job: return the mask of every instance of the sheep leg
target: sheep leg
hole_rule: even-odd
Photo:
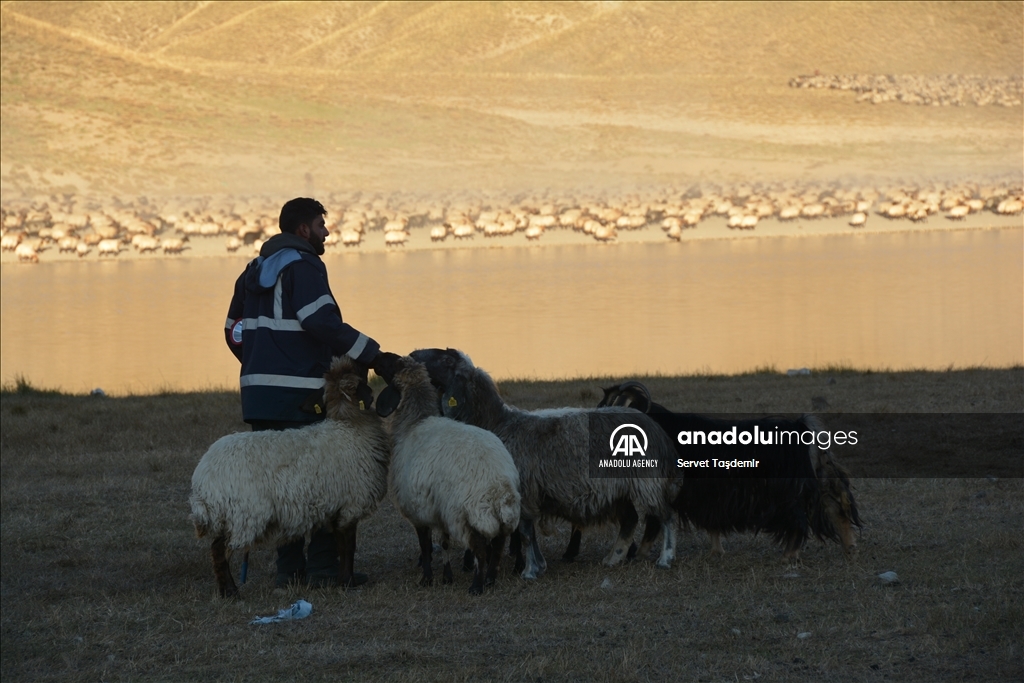
[[[500,563],[505,541],[505,536],[500,534],[491,541],[488,550],[488,555],[487,560],[488,564],[484,584],[486,586],[494,584],[500,567]]]
[[[433,548],[431,537],[431,529],[428,527],[417,527],[416,530],[419,542],[421,552],[420,557],[420,564],[423,574],[419,585],[426,587],[432,585],[433,581],[432,569],[431,565]]]
[[[645,557],[649,556],[651,550],[661,531],[661,521],[655,516],[651,515],[647,515],[645,519],[645,530],[639,550],[631,546],[631,554],[627,554],[627,559],[634,559],[636,556]]]
[[[582,533],[582,528],[577,526],[574,524],[572,528],[571,536],[566,550],[561,559],[565,562],[573,562],[575,558],[579,553]]]
[[[478,532],[474,530],[470,532],[469,544],[475,559],[473,580],[469,589],[469,593],[475,595],[483,594],[484,580],[484,575],[487,564],[488,546],[487,540]]]
[[[526,567],[522,547],[522,538],[518,531],[512,531],[509,541],[509,555],[514,558],[514,565],[513,569],[515,573],[521,573]]]
[[[664,532],[662,551],[657,562],[658,567],[667,569],[670,568],[675,556],[676,540],[676,531],[673,517],[670,513],[666,518],[662,519],[662,524]]]
[[[622,500],[615,503],[616,515],[620,524],[620,530],[611,550],[602,562],[605,566],[610,567],[618,565],[625,558],[633,537],[639,518],[635,508],[631,502],[626,500]]]
[[[537,540],[533,520],[525,518],[521,518],[519,528],[525,550],[525,567],[521,575],[525,579],[532,580],[543,574],[544,568],[542,568],[540,562],[543,558]]]
[[[721,542],[721,533],[717,531],[708,531],[711,543],[711,555],[724,556],[724,549]]]
[[[789,563],[798,563],[800,551],[802,547],[805,535],[797,531],[791,531],[786,534],[784,548],[783,561]]]
[[[354,523],[345,529],[335,530],[335,538],[337,543],[340,562],[338,576],[338,582],[339,586],[346,587],[350,586],[354,572],[354,557],[356,542],[356,533],[357,523]]]
[[[531,523],[531,528],[533,531],[531,545],[533,549],[535,561],[539,569],[540,576],[546,572],[547,564],[539,545],[539,537]]]
[[[454,580],[451,566],[449,550],[450,544],[450,538],[446,532],[442,538],[441,548],[442,546],[443,568],[443,575],[442,584],[447,585],[452,584]]]
[[[219,591],[221,597],[235,597],[238,593],[238,589],[231,574],[225,540],[224,536],[219,536],[211,543],[211,554],[214,572]]]
[[[462,571],[467,572],[473,571],[474,567],[474,556],[471,549],[469,547],[465,550],[462,567]]]

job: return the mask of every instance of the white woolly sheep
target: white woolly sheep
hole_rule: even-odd
[[[15,251],[16,249],[21,243],[24,233],[20,232],[13,232],[4,235],[0,240],[0,248],[4,251]]]
[[[478,595],[495,580],[506,537],[518,527],[520,513],[519,475],[511,456],[498,437],[483,429],[438,416],[437,395],[425,366],[406,356],[387,362],[381,373],[401,398],[390,421],[395,450],[389,475],[391,492],[397,507],[416,529],[420,545],[423,575],[421,585],[432,584],[431,554],[432,550],[431,530],[436,529],[441,533],[444,565],[443,582],[453,581],[448,546],[453,537],[474,555],[474,576],[469,592]]]
[[[24,262],[39,263],[38,251],[34,245],[26,243],[21,243],[16,246],[15,251],[17,257],[20,262]]]
[[[334,532],[341,560],[339,583],[346,586],[352,579],[357,522],[373,513],[386,491],[390,444],[381,420],[368,406],[372,395],[349,358],[336,358],[325,378],[326,420],[307,427],[282,431],[243,432],[225,436],[214,443],[199,462],[192,477],[191,509],[197,537],[212,536],[211,554],[220,595],[228,597],[238,593],[228,565],[231,552],[258,544],[279,545],[300,537],[319,525]]]
[[[102,239],[98,245],[98,252],[100,256],[107,254],[117,256],[121,249],[121,242],[117,239]]]

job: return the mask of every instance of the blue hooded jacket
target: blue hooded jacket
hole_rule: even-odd
[[[380,351],[378,343],[342,321],[340,310],[329,288],[326,267],[306,240],[288,233],[280,233],[264,243],[259,256],[249,263],[237,280],[225,325],[226,342],[242,363],[240,379],[243,419],[249,421],[259,420],[313,422],[323,419],[322,400],[317,413],[311,399],[320,393],[333,356],[346,355],[368,366]]]

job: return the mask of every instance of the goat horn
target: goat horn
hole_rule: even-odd
[[[612,388],[617,390],[619,394],[623,393],[631,389],[635,390],[642,394],[646,401],[645,412],[649,412],[652,401],[652,398],[646,386],[641,382],[633,380],[629,380],[620,384],[616,387]]]

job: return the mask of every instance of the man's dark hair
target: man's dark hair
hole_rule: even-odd
[[[311,198],[299,197],[291,200],[284,204],[281,211],[279,221],[279,227],[282,232],[294,234],[300,225],[312,223],[316,218],[328,214],[321,202]]]

